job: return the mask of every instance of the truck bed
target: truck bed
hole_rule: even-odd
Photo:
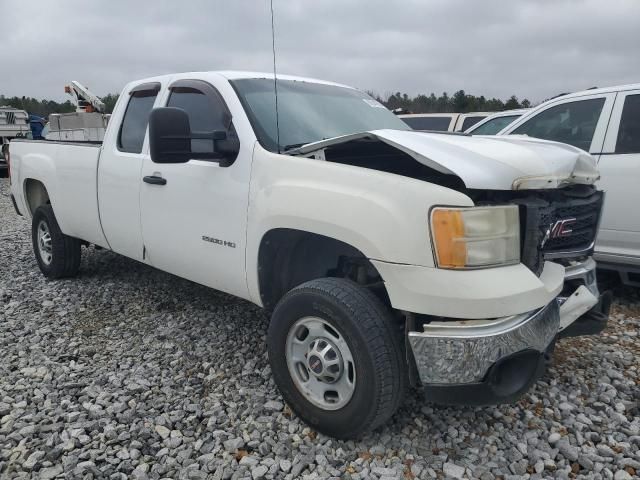
[[[38,181],[47,186],[47,193],[63,233],[103,246],[108,246],[99,222],[97,187],[97,171],[102,142],[73,142],[17,139],[10,143],[11,173],[12,181],[21,185],[26,178],[34,179],[25,185],[25,190],[16,194],[16,201],[19,209],[24,213],[32,211],[25,198],[26,188],[38,188],[32,184]]]

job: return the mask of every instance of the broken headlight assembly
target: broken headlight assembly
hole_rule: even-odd
[[[432,209],[430,215],[431,233],[437,267],[451,269],[473,269],[515,264],[520,262],[520,230],[518,205],[506,205],[504,206],[470,207],[459,208],[437,207]]]

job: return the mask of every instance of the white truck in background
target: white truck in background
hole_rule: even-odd
[[[626,85],[586,90],[557,97],[542,104],[503,129],[498,135],[523,135],[566,143],[591,153],[596,159],[601,176],[597,186],[606,192],[606,200],[595,248],[595,255],[599,268],[618,272],[624,284],[640,287],[640,216],[634,210],[634,206],[640,204],[640,103],[640,84]]]
[[[493,113],[491,112],[472,112],[468,113],[433,113],[411,114],[399,114],[397,118],[400,118],[414,130],[425,131],[435,131],[464,132]]]
[[[8,169],[8,164],[6,160],[9,142],[14,138],[27,137],[31,131],[29,121],[29,116],[27,112],[23,110],[7,106],[0,106],[0,176],[4,176]]]
[[[598,333],[607,323],[608,303],[597,290],[591,256],[603,195],[593,186],[598,177],[593,158],[575,147],[532,139],[474,137],[415,132],[375,100],[356,89],[330,82],[289,76],[278,76],[278,120],[276,116],[273,75],[242,72],[199,72],[168,75],[132,82],[123,89],[101,145],[43,141],[11,142],[11,195],[18,213],[31,218],[34,255],[43,274],[50,278],[75,276],[81,265],[81,245],[93,244],[198,283],[244,298],[272,312],[267,338],[268,353],[276,384],[293,410],[314,428],[338,438],[353,438],[384,423],[401,404],[407,383],[425,388],[429,399],[441,403],[486,404],[514,401],[539,377],[559,335]]]

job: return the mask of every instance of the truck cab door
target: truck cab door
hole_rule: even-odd
[[[618,92],[598,166],[601,176],[599,187],[606,191],[603,214],[596,248],[598,260],[640,264],[640,217],[634,209],[640,204],[640,189],[638,185],[640,178],[640,90]],[[636,257],[632,261],[629,257]]]
[[[231,164],[205,160],[192,159],[185,163],[154,163],[150,157],[145,158],[141,176],[141,219],[146,261],[157,268],[201,284],[245,298],[249,297],[246,281],[245,254],[249,184],[253,145],[245,145],[241,143],[238,155]],[[227,129],[231,114],[222,96],[212,84],[201,80],[178,80],[169,86],[164,106],[182,108],[188,114],[191,132],[208,132]],[[207,140],[191,140],[191,152],[203,152],[213,148],[213,143]]]
[[[144,160],[149,158],[146,134],[149,114],[158,99],[158,93],[162,84],[158,82],[138,84],[124,94],[128,97],[120,100],[125,105],[119,105],[115,113],[111,118],[100,156],[98,168],[98,199],[101,225],[109,246],[113,251],[137,260],[143,260],[143,246],[140,222],[140,175]]]

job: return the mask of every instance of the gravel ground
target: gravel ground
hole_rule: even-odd
[[[485,408],[446,408],[432,405],[417,391],[410,393],[403,407],[386,426],[358,441],[339,442],[308,429],[284,404],[272,380],[265,347],[267,317],[253,305],[163,273],[106,251],[84,250],[81,275],[77,279],[49,282],[39,272],[31,250],[29,222],[15,215],[8,197],[8,180],[0,179],[0,458],[0,478],[183,478],[406,478],[601,478],[628,479],[640,475],[639,353],[640,297],[632,290],[617,296],[611,325],[601,337],[565,340],[558,343],[554,363],[545,377],[516,405]]]

